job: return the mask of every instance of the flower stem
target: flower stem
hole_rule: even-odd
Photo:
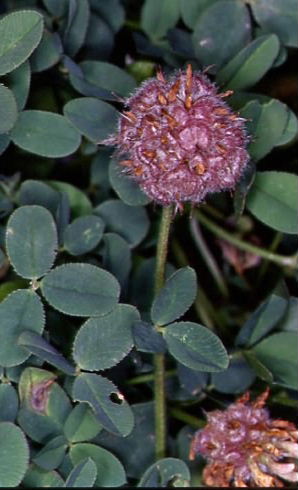
[[[196,215],[197,219],[207,228],[216,235],[234,245],[240,249],[244,250],[259,256],[281,266],[293,268],[293,269],[297,267],[298,261],[298,255],[296,254],[289,256],[280,255],[267,250],[256,246],[250,243],[244,241],[236,237],[216,224],[204,215],[204,214],[197,210]]]
[[[165,457],[166,451],[166,411],[165,388],[165,359],[164,354],[158,354],[160,353],[154,355],[154,388],[155,410],[155,431],[156,435],[155,444],[155,449],[156,459],[158,460]],[[157,247],[157,253],[155,275],[155,296],[162,287],[164,283],[165,270],[168,248],[169,235],[170,227],[173,215],[173,209],[171,205],[167,207],[163,207],[159,231]]]

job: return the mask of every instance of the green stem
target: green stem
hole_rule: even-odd
[[[217,325],[220,329],[224,329],[224,326],[219,314],[218,313],[217,308],[214,308],[212,302],[210,302],[202,287],[199,284],[198,288],[198,292],[193,306],[198,316],[205,326],[206,326],[212,330],[215,330],[215,325]],[[184,251],[178,241],[175,238],[172,242],[172,250],[175,257],[177,263],[182,266],[187,266],[189,263]]]
[[[273,240],[270,246],[269,247],[270,252],[274,253],[277,249],[279,245],[282,240],[282,234],[281,232],[277,232],[275,235]],[[267,260],[269,259],[265,259],[262,264],[258,275],[257,281],[259,284],[266,273],[270,261]]]
[[[155,410],[155,431],[156,435],[155,444],[155,452],[157,460],[164,458],[166,453],[166,410],[165,387],[165,359],[164,354],[154,354],[154,388]],[[163,207],[160,225],[157,247],[156,267],[155,272],[155,296],[164,284],[165,270],[168,248],[169,235],[170,227],[173,215],[172,205],[167,207]]]
[[[211,329],[213,329],[214,325],[211,317],[208,312],[208,306],[201,300],[202,298],[201,293],[201,289],[199,289],[193,306],[199,318],[203,321],[205,325]],[[178,264],[184,267],[185,266],[189,265],[189,263],[185,253],[178,241],[175,238],[172,242],[172,250],[176,260]]]
[[[157,253],[155,273],[155,282],[154,287],[155,295],[163,286],[164,282],[165,270],[168,248],[169,232],[173,214],[172,207],[168,206],[169,207],[163,207],[160,225],[157,247]]]
[[[189,414],[178,408],[174,407],[169,410],[171,415],[178,420],[179,420],[195,428],[199,429],[205,426],[206,425],[206,421]]]
[[[291,256],[286,256],[280,255],[256,246],[250,243],[243,241],[227,231],[223,229],[208,218],[202,213],[196,209],[196,216],[201,223],[217,236],[231,243],[240,249],[244,250],[259,256],[272,262],[285,267],[296,268],[298,263],[298,253]]]
[[[190,222],[190,230],[193,237],[194,241],[204,260],[206,265],[209,269],[209,270],[213,277],[222,295],[226,298],[228,297],[229,293],[222,274],[213,256],[208,248],[206,243],[204,239],[197,220],[192,218]]]
[[[154,373],[149,373],[147,374],[139,375],[128,380],[126,382],[127,385],[133,385],[151,382],[154,381]],[[167,378],[171,377],[175,375],[177,371],[176,369],[172,369],[165,372],[165,378]]]

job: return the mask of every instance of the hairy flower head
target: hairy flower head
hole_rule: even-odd
[[[194,459],[197,452],[206,458],[208,463],[205,468],[203,474],[204,481],[207,486],[230,487],[285,487],[284,482],[298,482],[298,469],[297,465],[298,453],[298,431],[294,424],[285,420],[273,420],[264,406],[270,390],[266,390],[263,394],[252,403],[249,402],[249,393],[245,394],[223,411],[217,410],[207,413],[208,422],[204,429],[197,431],[192,442],[190,452],[190,459]]]
[[[220,94],[214,84],[201,72],[193,72],[190,64],[185,71],[176,73],[167,80],[160,70],[156,77],[146,80],[135,93],[124,101],[126,109],[119,121],[118,132],[102,143],[116,145],[118,149],[118,156],[123,159],[120,163],[126,171],[137,181],[144,192],[156,202],[162,205],[176,204],[179,209],[186,200],[198,204],[205,198],[206,194],[234,188],[248,161],[249,157],[245,148],[248,140],[244,125],[244,119],[232,111],[222,98],[230,95],[230,91]]]

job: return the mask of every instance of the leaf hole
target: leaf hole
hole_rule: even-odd
[[[122,394],[120,393],[113,392],[109,395],[110,401],[114,403],[120,405],[124,402],[124,398]]]

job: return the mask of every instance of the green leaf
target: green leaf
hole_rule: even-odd
[[[20,400],[22,405],[26,404],[33,410],[39,412],[46,413],[49,395],[53,386],[53,383],[56,377],[55,374],[40,368],[30,367],[26,367],[20,374],[18,387]]]
[[[18,110],[21,111],[24,107],[26,103],[30,89],[31,75],[30,65],[29,61],[26,61],[17,68],[11,72],[5,77],[7,85],[13,93],[16,101]]]
[[[8,88],[2,84],[0,84],[0,134],[10,131],[13,127],[17,119],[17,106],[15,98],[12,91]]]
[[[6,134],[0,134],[0,156],[6,150],[10,143],[10,136]]]
[[[117,100],[115,95],[114,95],[108,90],[98,86],[96,82],[85,77],[85,74],[83,70],[84,66],[82,67],[65,56],[63,59],[65,68],[69,74],[69,80],[74,89],[82,95],[113,101]],[[91,45],[90,50],[91,52],[96,50],[98,56],[98,47],[96,41],[102,37],[107,35],[109,40],[107,44],[111,46],[103,46],[102,49],[110,51],[113,44],[113,37],[112,33],[106,24],[100,19],[96,18],[96,16],[92,15],[90,24],[91,30]],[[104,31],[101,33],[97,33],[98,25]],[[86,73],[86,77],[88,77],[88,73]]]
[[[30,465],[30,466],[21,484],[29,488],[55,487],[62,487],[64,483],[63,479],[61,477],[57,472],[53,471],[47,471],[40,468],[34,465]]]
[[[240,345],[251,346],[260,340],[274,328],[285,313],[289,302],[284,298],[276,294],[272,294],[267,300],[260,305],[257,309],[246,321],[240,330],[235,341],[236,345]]]
[[[138,245],[145,237],[149,228],[149,221],[145,208],[137,206],[131,207],[119,200],[108,200],[94,208],[94,213],[102,217],[106,225],[106,230],[117,233],[121,236],[129,243],[132,248]]]
[[[23,181],[19,189],[19,205],[38,205],[49,210],[54,217],[56,213],[59,202],[59,193],[51,188],[50,186],[41,181],[28,179],[28,180]]]
[[[275,145],[276,146],[282,146],[292,142],[292,141],[296,140],[298,133],[298,121],[297,117],[293,111],[289,110],[289,114],[287,123],[281,136],[281,137]]]
[[[197,22],[199,17],[203,11],[219,0],[180,0],[180,11],[182,19],[186,26],[193,30]]]
[[[23,331],[28,330],[41,334],[44,327],[44,313],[42,304],[38,295],[34,292],[30,290],[17,290],[4,299],[0,305],[0,365],[7,367],[19,365],[25,361],[31,355],[27,350],[17,344],[17,340],[19,336]]]
[[[236,90],[242,90],[247,88],[256,84],[272,66],[278,54],[280,47],[279,41],[277,36],[273,34],[258,37],[248,45],[243,48],[233,59],[218,72],[217,77],[217,82],[220,84],[224,84],[231,89]]]
[[[168,345],[170,353],[181,363],[192,369],[210,372],[216,372],[227,368],[229,361],[227,353],[220,339],[213,333],[205,327],[199,324],[191,322],[178,322],[167,326],[164,330],[164,337]]]
[[[74,73],[70,73],[70,81],[75,88],[84,95],[92,95],[96,96],[96,89],[104,89],[118,94],[122,96],[126,97],[135,89],[136,85],[134,78],[125,71],[117,66],[113,64],[101,61],[95,61],[91,60],[82,62],[78,65],[82,71],[82,77],[79,77]],[[82,86],[79,79],[83,78],[88,88],[89,86],[90,93],[84,89],[82,93]],[[95,93],[92,93],[92,86],[95,91]]]
[[[95,487],[112,487],[121,486],[126,483],[126,478],[124,468],[118,459],[110,452],[94,444],[86,443],[78,443],[70,449],[70,456],[74,465],[86,460],[86,458],[91,458],[95,463],[97,470],[97,477],[95,483]]]
[[[5,74],[13,70],[23,63],[31,54],[40,42],[43,29],[43,16],[34,10],[20,10],[8,14],[0,19],[0,37],[1,41],[0,50],[0,76]]]
[[[117,122],[119,115],[117,110],[113,106],[94,97],[84,97],[70,100],[64,107],[63,111],[66,118],[70,121],[73,126],[91,141],[96,144],[98,144],[112,133],[115,131]]]
[[[289,116],[289,110],[287,106],[279,101],[272,98],[270,101],[261,105],[261,112],[254,115],[253,127],[253,131],[250,131],[252,138],[253,138],[248,147],[249,152],[252,158],[257,161],[261,159],[265,156],[277,145],[278,145],[286,129]],[[241,116],[246,117],[251,117],[246,113],[246,109],[252,108],[250,104],[254,103],[254,108],[256,103],[255,101],[248,104],[241,111]]]
[[[19,404],[18,397],[15,389],[12,385],[4,383],[0,383],[0,422],[14,422],[18,412]]]
[[[94,249],[98,244],[103,236],[104,224],[100,218],[95,216],[84,216],[76,218],[70,225],[69,223],[64,232],[64,248],[71,254],[75,256],[87,253]]]
[[[151,310],[151,318],[154,324],[159,325],[165,325],[181,317],[190,307],[195,299],[197,292],[196,272],[190,267],[185,267],[178,270],[171,276],[167,280],[163,287],[155,298]]]
[[[67,8],[69,3],[68,0],[42,0],[45,6],[52,16],[62,17],[66,15],[67,13]]]
[[[120,304],[111,312],[103,317],[88,319],[82,326],[76,335],[73,347],[73,356],[75,361],[82,370],[97,371],[107,369],[117,364],[129,353],[133,346],[132,328],[134,323],[140,319],[137,309],[130,305]]]
[[[11,136],[14,143],[21,148],[27,151],[41,156],[57,158],[66,156],[75,152],[81,144],[81,137],[78,131],[70,124],[66,118],[59,114],[51,112],[36,110],[27,110],[20,113],[17,122],[12,131]]]
[[[296,0],[271,0],[269,4],[267,0],[259,0],[251,4],[252,11],[257,21],[265,32],[275,33],[286,46],[294,47],[298,47],[297,20],[297,4]]]
[[[131,407],[135,418],[135,424],[132,432],[127,436],[123,438],[104,431],[97,436],[96,441],[100,446],[110,451],[118,457],[126,469],[127,477],[131,477],[136,479],[140,478],[143,473],[154,461],[155,440],[152,436],[155,430],[154,425],[154,402],[147,402],[145,403],[137,403]]]
[[[93,487],[97,477],[97,467],[93,460],[89,457],[84,459],[77,464],[73,469],[69,475],[65,483],[64,487],[81,487],[79,488]]]
[[[63,50],[63,48],[60,37],[57,33],[53,33],[45,29],[40,43],[38,47],[32,55],[30,59],[30,65],[33,72],[40,72],[48,69],[58,63],[61,57]]]
[[[110,0],[107,3],[105,0],[95,1],[91,0],[92,4],[92,7],[101,19],[102,19],[109,25],[113,32],[117,33],[124,23],[125,19],[125,10],[120,0]]]
[[[64,32],[63,41],[63,45],[65,50],[69,55],[73,57],[83,45],[86,35],[89,22],[90,14],[90,9],[88,0],[81,0],[77,2],[73,2],[69,3],[68,8],[68,14],[67,21]]]
[[[25,348],[31,353],[50,364],[54,366],[63,372],[73,377],[76,373],[75,367],[70,364],[61,354],[42,337],[34,332],[30,331],[25,331],[21,333],[18,339],[18,344]]]
[[[202,392],[209,382],[209,374],[205,372],[202,372],[191,369],[180,363],[177,363],[177,380],[179,383],[179,388],[185,393],[191,395],[191,398],[195,397],[199,395],[200,396]]]
[[[156,257],[151,257],[147,259],[144,259],[136,270],[133,275],[132,286],[131,300],[133,304],[137,306],[140,311],[148,313],[147,319],[149,318],[150,312],[154,297],[154,273],[156,266]],[[165,277],[168,278],[176,270],[171,264],[167,263],[166,266]],[[140,296],[140,291],[143,293]]]
[[[256,377],[256,375],[254,371],[243,357],[242,354],[237,353],[232,356],[229,367],[225,370],[219,373],[213,373],[211,376],[211,382],[215,389],[216,390],[221,393],[231,394],[231,393],[235,394],[242,393],[250,387],[254,381]]]
[[[106,21],[104,21],[101,15],[97,15],[94,13],[91,17],[90,21],[89,30],[88,28],[85,44],[91,56],[95,57],[98,59],[108,59],[112,52],[114,45],[114,34],[113,30]],[[98,1],[95,5],[98,6]],[[115,18],[116,21],[116,15]]]
[[[170,482],[171,486],[176,486],[174,481],[179,479],[179,486],[190,486],[190,472],[185,462],[176,458],[164,458],[155,463],[148,468],[140,480],[137,486],[140,487],[168,487]]]
[[[256,171],[256,166],[253,160],[249,161],[244,170],[241,177],[236,186],[234,193],[233,204],[234,210],[235,222],[237,222],[242,215],[244,211],[246,202],[247,195],[251,187],[254,180]]]
[[[70,401],[63,389],[56,383],[54,383],[55,376],[53,373],[37,368],[30,367],[23,370],[19,382],[19,391],[22,404],[18,416],[18,423],[24,431],[32,440],[42,444],[59,435],[63,435],[63,430],[64,424],[72,408]]]
[[[21,429],[15,425],[9,422],[0,422],[0,487],[17,487],[21,482],[29,465],[29,448],[25,437]]]
[[[197,58],[203,66],[207,66],[214,63],[216,71],[241,50],[246,45],[250,38],[250,22],[249,13],[245,4],[231,0],[223,0],[213,4],[200,15],[194,29],[193,36],[194,49]]]
[[[59,193],[59,199],[57,209],[55,214],[56,218],[57,225],[58,239],[59,246],[62,248],[63,241],[63,237],[65,230],[69,223],[71,214],[70,204],[68,196],[66,192],[63,192]]]
[[[109,180],[108,171],[110,161],[113,149],[103,146],[98,149],[96,154],[92,160],[90,171],[90,185],[96,190],[96,194],[101,202],[106,199],[110,198],[110,190],[111,188]]]
[[[67,194],[69,201],[73,217],[81,216],[82,215],[87,215],[91,214],[92,210],[92,205],[89,199],[85,193],[81,190],[69,183],[65,182],[61,182],[57,180],[50,180],[46,182],[53,188],[59,191]]]
[[[264,381],[269,384],[273,384],[273,376],[270,370],[262,363],[260,361],[252,351],[243,351],[243,355],[247,361],[258,377]]]
[[[138,321],[133,326],[133,331],[134,343],[138,351],[144,352],[155,353],[165,353],[167,349],[165,341],[161,333],[155,329],[154,325],[142,321]]]
[[[246,127],[249,135],[254,138],[257,132],[258,124],[263,108],[259,100],[250,100],[242,106],[239,111],[241,116],[246,119]],[[273,146],[271,145],[269,152]]]
[[[275,382],[291,389],[297,390],[297,371],[298,367],[297,350],[297,336],[296,332],[281,332],[271,335],[263,340],[252,349],[253,352],[259,361],[265,365],[268,370],[270,370],[274,377]]]
[[[179,4],[179,0],[159,0],[159,3],[154,0],[145,0],[141,13],[141,26],[145,33],[152,39],[159,39],[164,37],[169,29],[175,26],[179,18],[180,13]]]
[[[114,275],[122,286],[125,285],[132,265],[131,252],[130,248],[127,242],[122,237],[115,233],[105,233],[103,236],[103,241],[104,243],[101,252],[103,264],[103,267]]]
[[[51,305],[58,310],[66,314],[77,316],[90,316],[105,315],[114,309],[117,304],[120,292],[120,287],[118,282],[110,273],[90,264],[78,263],[69,263],[55,268],[44,277],[41,283],[41,289],[44,296]]]
[[[148,204],[152,200],[140,189],[139,185],[132,177],[125,175],[119,164],[116,160],[112,159],[109,168],[109,176],[110,182],[113,188],[122,201],[127,204],[131,206],[140,206]]]
[[[14,208],[13,204],[10,198],[0,191],[0,215],[1,219],[9,215],[10,215]],[[7,261],[3,251],[1,249],[0,254],[0,260],[1,268]],[[0,145],[1,143],[1,134],[0,136]]]
[[[289,300],[289,305],[285,315],[282,320],[279,326],[281,330],[286,331],[297,331],[298,327],[297,319],[298,317],[298,298],[296,297],[290,297]]]
[[[96,417],[106,430],[116,435],[127,436],[132,431],[134,423],[133,413],[127,402],[114,384],[109,380],[99,375],[88,373],[81,373],[75,380],[73,386],[73,400],[80,401],[88,403],[94,411]]]
[[[48,442],[44,446],[32,459],[35,464],[44,469],[50,471],[57,468],[62,462],[64,457],[67,446],[67,442],[64,436],[59,435],[52,439]]]
[[[92,411],[90,407],[87,403],[79,403],[74,407],[72,411],[67,418],[65,422],[64,429],[64,433],[68,440],[72,443],[87,441],[94,438],[102,429],[102,426],[96,418]]]
[[[6,231],[6,247],[8,256],[11,263],[18,274],[23,277],[29,279],[36,279],[44,275],[52,266],[55,259],[57,246],[57,233],[55,223],[49,211],[40,206],[33,205],[31,206],[22,206],[13,212],[8,221]]]
[[[258,219],[272,228],[285,233],[294,234],[298,233],[297,209],[298,195],[298,178],[296,175],[284,172],[268,171],[257,173],[252,187],[249,192],[246,204],[250,212]]]

